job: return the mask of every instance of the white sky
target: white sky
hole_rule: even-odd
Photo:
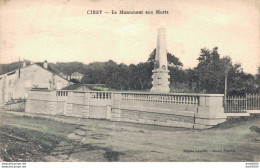
[[[76,61],[87,63],[98,61],[106,61],[110,59],[120,63],[122,62],[128,64],[132,63],[145,62],[152,51],[156,46],[157,28],[162,24],[166,29],[167,45],[168,51],[178,57],[184,65],[184,68],[197,66],[200,49],[206,47],[210,49],[218,45],[221,56],[230,56],[235,63],[241,63],[244,71],[255,74],[260,63],[260,9],[260,3],[254,0],[150,0],[133,0],[129,1],[123,0],[21,0],[6,0],[0,2],[0,63],[7,63],[16,61],[20,58],[35,61],[42,61],[46,59],[50,62],[61,62]],[[93,9],[101,10],[111,12],[111,10],[169,10],[169,15],[114,15],[110,14],[94,15],[88,15],[86,11]]]

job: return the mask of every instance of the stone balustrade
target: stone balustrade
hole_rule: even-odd
[[[60,91],[56,91],[56,96],[68,96],[69,91],[59,90]]]
[[[178,95],[174,94],[163,94],[145,93],[121,93],[122,95],[122,100],[136,101],[151,102],[155,102],[177,104],[183,104],[198,105],[199,100],[199,96],[197,95],[188,95],[182,94]]]
[[[111,95],[113,94],[110,92],[89,92],[91,100],[92,99],[110,99],[113,97]]]
[[[150,93],[128,92],[83,91],[59,90],[54,92],[43,92],[31,91],[29,94],[26,107],[26,112],[31,113],[38,113],[52,115],[62,115],[76,117],[102,119],[106,119],[111,121],[130,122],[145,124],[151,124],[164,126],[183,127],[198,129],[210,128],[211,127],[226,120],[226,115],[224,114],[223,101],[223,94],[199,94],[177,93],[168,94]]]

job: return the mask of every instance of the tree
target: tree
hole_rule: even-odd
[[[172,54],[168,52],[167,53],[167,58],[168,66],[173,67],[173,66],[177,66],[181,67],[184,65],[180,62],[179,58],[176,57]],[[152,53],[149,55],[148,62],[153,62],[155,61],[156,49],[154,49]]]
[[[232,95],[243,95],[247,93],[253,93],[256,91],[256,87],[254,86],[255,80],[253,75],[245,73],[241,67],[241,64],[234,64],[230,71],[229,75],[228,79],[229,78],[228,84],[229,86],[228,93]]]
[[[256,92],[259,93],[260,93],[260,65],[258,68],[258,72],[255,76]]]
[[[136,70],[136,76],[137,80],[139,83],[139,89],[143,90],[148,89],[152,88],[151,87],[152,78],[151,78],[152,76],[153,64],[149,62],[142,63],[142,62],[138,64],[137,63]]]
[[[233,64],[231,58],[227,56],[220,58],[217,46],[211,50],[205,48],[201,49],[200,57],[198,58],[199,62],[196,68],[194,69],[196,74],[197,84],[197,91],[201,91],[205,89],[207,93],[224,93],[225,80],[226,78],[227,94],[240,94],[251,93],[255,91],[254,82],[254,76],[250,74],[244,73],[242,67],[241,69],[241,64]]]
[[[212,51],[210,50],[205,48],[201,49],[201,52],[199,58],[198,57],[199,62],[196,68],[195,67],[195,71],[197,78],[197,90],[201,91],[205,89],[207,93],[223,93],[224,91],[224,74],[223,63],[226,61],[221,61],[220,56],[218,53],[218,47],[214,47]]]
[[[258,73],[256,75],[256,86],[257,84],[259,88],[260,86],[260,65],[258,68]]]
[[[201,49],[201,52],[199,58],[198,57],[199,63],[212,63],[219,60],[220,59],[220,55],[218,53],[218,47],[214,47],[212,51],[208,50],[210,49],[205,48]]]

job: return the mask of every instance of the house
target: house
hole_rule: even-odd
[[[70,79],[72,80],[73,79],[77,79],[75,80],[81,81],[81,79],[82,79],[84,75],[78,72],[75,72],[71,74]]]
[[[61,72],[60,71],[59,76],[60,76],[66,79],[68,79],[68,75],[64,74]]]
[[[0,106],[4,105],[6,102],[12,99],[27,98],[28,92],[28,91],[37,89],[42,90],[56,90],[61,89],[69,85],[69,81],[55,73],[53,69],[49,67],[47,61],[42,62],[44,63],[33,63],[27,66],[25,61],[22,67],[13,71],[0,75]]]

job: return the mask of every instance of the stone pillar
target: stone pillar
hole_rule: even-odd
[[[159,28],[158,30],[157,43],[156,52],[155,63],[152,77],[153,79],[153,83],[152,81],[153,86],[151,90],[151,92],[167,93],[170,91],[169,84],[169,78],[170,78],[168,73],[169,73],[167,61],[166,39],[166,33],[165,28]]]
[[[113,93],[112,100],[112,108],[110,120],[113,121],[120,121],[121,119],[120,120],[121,114],[121,103],[122,99],[121,97],[121,93]]]
[[[87,105],[83,108],[85,108],[85,112],[84,117],[89,118],[90,118],[90,96],[91,98],[90,92],[86,92],[85,95],[85,105]]]
[[[112,109],[114,97],[114,94],[113,93],[109,93],[111,94],[111,99],[109,99],[109,100],[106,105],[107,105],[107,109],[106,118],[107,120],[111,120],[112,116]]]
[[[222,94],[201,94],[199,97],[199,105],[197,110],[197,114],[196,112],[195,115],[194,129],[204,129],[213,127],[213,126],[223,122],[226,121],[227,116],[224,112],[223,99],[224,95]]]

